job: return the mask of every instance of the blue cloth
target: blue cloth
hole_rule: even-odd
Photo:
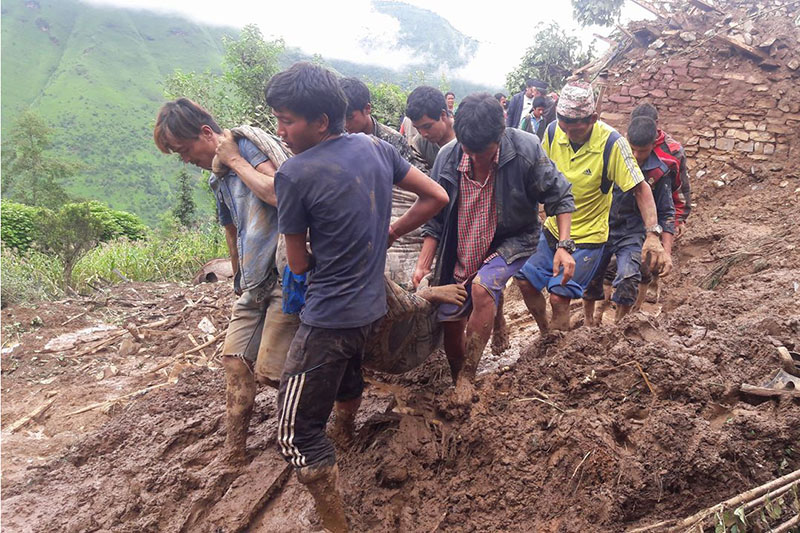
[[[218,177],[212,173],[209,179],[209,184],[216,198],[220,224],[225,225],[232,223],[236,226],[239,267],[239,287],[243,290],[248,290],[257,286],[270,275],[276,273],[275,259],[278,237],[278,216],[276,208],[260,200],[246,185],[236,173],[231,171],[224,176]],[[241,154],[252,166],[256,167],[269,159],[250,141],[242,137],[238,142],[238,147]]]
[[[581,298],[585,289],[592,279],[598,267],[603,256],[604,245],[589,247],[578,245],[580,247],[571,255],[575,261],[575,271],[572,279],[562,286],[563,272],[553,278],[553,261],[557,242],[555,238],[550,235],[548,230],[543,228],[536,251],[527,261],[515,277],[525,279],[531,283],[538,291],[546,287],[548,292],[572,299]]]
[[[664,231],[672,234],[675,230],[674,220],[675,212],[672,194],[673,171],[653,152],[640,168],[651,187],[657,211],[658,222]],[[609,217],[609,242],[621,239],[628,235],[645,232],[644,223],[638,208],[633,191],[624,192],[615,185],[613,191],[612,205]]]
[[[306,281],[306,274],[299,275],[292,273],[288,265],[284,267],[281,284],[282,288],[282,309],[285,314],[296,314],[301,311],[305,303],[305,293],[307,288]]]
[[[464,282],[464,286],[467,292],[467,298],[462,306],[446,303],[440,304],[437,313],[437,320],[442,322],[451,321],[456,321],[468,318],[473,308],[473,304],[471,292],[474,284],[480,285],[492,296],[496,307],[499,305],[500,298],[506,286],[507,281],[518,272],[527,259],[523,257],[509,264],[500,256],[498,255],[482,265],[476,274]]]
[[[310,241],[316,267],[309,273],[305,305],[300,320],[307,325],[325,328],[357,328],[372,323],[387,312],[384,273],[391,207],[392,186],[406,176],[411,166],[390,144],[371,136],[355,134],[340,136],[323,142],[283,162],[275,178],[280,232],[289,235],[305,234],[310,229]]]

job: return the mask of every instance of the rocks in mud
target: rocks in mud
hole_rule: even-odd
[[[386,465],[379,470],[376,475],[379,485],[385,488],[396,488],[400,486],[408,479],[409,475],[407,467],[402,464],[395,463]]]

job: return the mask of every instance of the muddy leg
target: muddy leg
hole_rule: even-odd
[[[566,331],[569,330],[569,309],[570,299],[551,293],[550,296],[550,301],[553,313],[552,314],[552,328],[556,330]]]
[[[253,410],[256,387],[254,376],[247,362],[237,356],[226,355],[222,359],[222,363],[225,369],[226,383],[226,425],[225,456],[231,464],[246,462],[246,442],[250,418]]]
[[[534,318],[539,328],[540,332],[544,333],[548,331],[549,326],[546,314],[546,302],[542,292],[535,289],[528,281],[524,280],[516,279],[516,282],[522,294],[526,305],[529,311]]]
[[[338,478],[338,464],[333,465],[304,467],[297,470],[298,481],[305,485],[313,497],[316,509],[322,521],[323,527],[331,533],[348,533],[348,527],[341,496],[336,486]]]
[[[638,294],[635,302],[631,309],[635,312],[638,312],[641,308],[646,299],[648,290],[650,283],[640,283],[638,287]]]
[[[632,306],[620,305],[622,304],[617,304],[617,307],[615,317],[615,321],[618,322],[632,310]]]
[[[353,444],[355,437],[355,418],[361,402],[361,396],[355,399],[344,401],[337,401],[334,408],[335,416],[332,428],[329,435],[331,439],[343,448],[348,448]]]
[[[473,383],[479,362],[491,334],[497,309],[492,295],[481,285],[473,283],[472,288],[473,310],[467,323],[466,332],[466,340],[464,364],[456,379],[455,399],[461,406],[471,403],[474,392]]]
[[[604,283],[604,300],[600,304],[597,309],[594,319],[595,325],[602,325],[603,318],[605,313],[609,308],[611,306],[612,286]]]
[[[492,353],[495,355],[500,355],[510,348],[509,333],[504,313],[504,292],[501,292],[500,295],[497,310],[495,314],[494,323],[491,341],[492,341]]]
[[[451,376],[455,385],[458,376],[464,364],[465,344],[465,333],[466,319],[452,322],[442,322],[444,338],[443,342],[446,355],[451,371]]]
[[[593,300],[583,299],[584,318],[584,322],[587,327],[593,327],[598,324],[596,322],[595,311],[595,306],[596,302]]]

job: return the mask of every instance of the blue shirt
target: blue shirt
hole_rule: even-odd
[[[256,287],[275,271],[275,255],[278,237],[277,209],[259,199],[246,185],[236,173],[231,171],[221,178],[212,173],[209,179],[209,184],[216,198],[220,224],[224,226],[233,223],[237,230],[237,242],[239,265],[239,274],[238,285],[243,290],[248,290]],[[238,147],[241,154],[254,168],[269,159],[250,141],[242,137],[238,142]]]
[[[650,156],[640,168],[646,180],[652,189],[657,212],[657,219],[664,232],[673,234],[675,230],[674,223],[675,212],[671,186],[673,179],[672,172],[669,167],[652,151]],[[631,234],[645,233],[645,227],[632,190],[625,192],[615,185],[613,191],[613,197],[609,220],[609,240],[619,239]]]
[[[355,134],[340,136],[323,142],[287,160],[277,173],[275,183],[277,197],[280,233],[309,235],[315,266],[309,275],[305,306],[301,314],[301,321],[307,325],[326,328],[353,328],[368,325],[387,313],[385,293],[384,271],[392,200],[392,186],[407,176],[410,166],[390,144],[371,136]]]

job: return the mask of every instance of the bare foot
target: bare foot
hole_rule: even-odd
[[[468,406],[471,404],[476,393],[473,383],[465,378],[460,378],[455,387],[453,398],[454,403],[461,406]]]
[[[501,355],[510,348],[510,339],[506,321],[503,319],[500,321],[496,321],[491,340],[491,344],[492,354],[499,356]]]
[[[466,300],[467,292],[464,286],[460,284],[451,284],[442,286],[428,287],[419,290],[416,294],[421,297],[432,303],[439,304],[451,304],[461,306]]]

